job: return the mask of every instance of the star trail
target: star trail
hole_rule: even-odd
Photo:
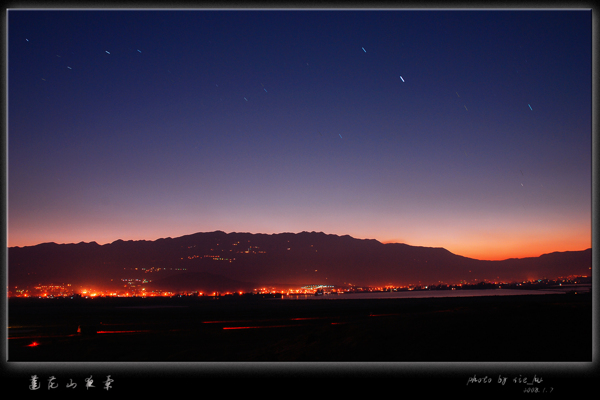
[[[190,10],[172,11],[150,10],[9,10],[7,14],[8,86],[7,131],[8,246],[27,246],[45,242],[76,243],[83,241],[147,240],[210,231],[265,233],[313,231],[422,246],[443,247],[456,254],[479,259],[504,259],[591,248],[592,35],[590,10],[437,11],[397,10]]]

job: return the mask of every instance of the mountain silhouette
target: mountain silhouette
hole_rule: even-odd
[[[484,280],[510,282],[575,275],[591,276],[592,256],[591,249],[547,254],[535,257],[497,261],[478,260],[456,255],[443,248],[420,247],[397,243],[384,244],[374,239],[361,239],[315,232],[269,234],[229,233],[217,231],[149,241],[116,241],[102,246],[95,242],[72,244],[45,243],[34,246],[8,248],[8,274],[10,286],[31,286],[41,284],[89,284],[122,287],[131,279],[156,287],[161,282],[167,287],[207,286],[202,290],[230,290],[275,284],[298,285],[316,284],[365,286],[480,282]]]

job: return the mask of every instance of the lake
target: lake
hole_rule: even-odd
[[[531,290],[509,289],[484,289],[480,290],[476,289],[470,290],[419,290],[392,292],[345,293],[339,294],[329,294],[320,296],[310,295],[288,295],[284,296],[280,299],[268,299],[271,300],[296,300],[300,299],[315,300],[352,299],[384,299],[407,298],[426,298],[449,297],[467,297],[490,296],[536,295],[564,293],[573,290],[579,290],[583,292],[587,292],[591,290],[591,285],[563,285],[563,286],[545,289]]]

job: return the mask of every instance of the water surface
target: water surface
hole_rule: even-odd
[[[405,298],[426,298],[449,297],[467,297],[490,296],[538,295],[564,293],[574,290],[589,291],[592,285],[564,285],[559,287],[544,289],[532,290],[510,289],[484,289],[462,290],[419,290],[392,292],[385,292],[351,293],[317,295],[293,295],[283,296],[282,299],[294,300],[299,299],[308,299],[312,300],[323,299],[329,300],[338,299],[382,299]]]

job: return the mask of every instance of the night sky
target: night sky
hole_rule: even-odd
[[[344,11],[340,10],[266,11],[142,11],[48,11],[8,10],[8,127],[8,246],[28,246],[46,242],[67,243],[157,239],[211,231],[269,233],[312,231],[447,249],[455,254],[489,260],[535,256],[556,251],[582,250],[592,246],[592,10],[554,11]]]

